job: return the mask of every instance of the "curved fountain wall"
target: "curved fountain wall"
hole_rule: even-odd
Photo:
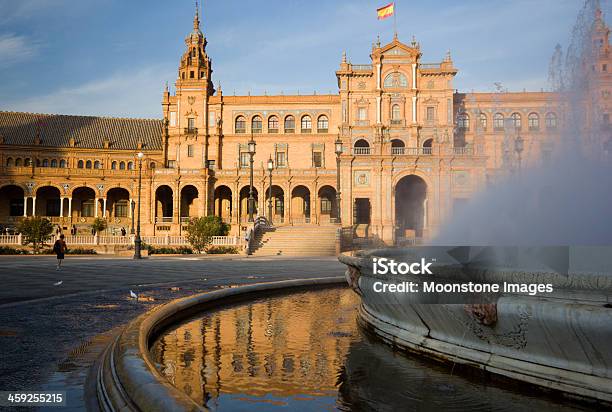
[[[612,277],[604,273],[575,272],[570,275],[542,269],[532,270],[520,268],[471,265],[467,271],[465,265],[440,259],[434,267],[434,275],[374,275],[372,269],[372,257],[386,257],[401,261],[408,261],[416,255],[422,255],[425,248],[407,249],[383,249],[355,255],[343,255],[339,259],[347,265],[347,281],[362,298],[359,316],[362,324],[393,346],[449,362],[470,366],[503,376],[574,395],[612,403],[612,304]],[[377,293],[372,289],[375,281],[394,283],[413,281],[464,282],[467,278],[481,282],[551,283],[555,292],[541,296],[531,296],[527,294],[500,294],[488,303],[479,304],[461,303],[441,303],[440,297],[426,297],[422,294],[406,293]]]

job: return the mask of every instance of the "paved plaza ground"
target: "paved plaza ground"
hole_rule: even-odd
[[[183,296],[238,284],[298,278],[337,276],[344,274],[343,266],[334,257],[308,258],[268,257],[264,258],[242,257],[156,257],[140,260],[98,257],[68,257],[62,271],[56,272],[54,257],[29,257],[7,256],[0,259],[0,390],[68,390],[68,405],[78,410],[83,407],[83,383],[89,367],[116,331],[127,322],[152,307]],[[145,298],[137,301],[129,297],[130,290]]]

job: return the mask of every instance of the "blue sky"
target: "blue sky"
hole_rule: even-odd
[[[160,100],[165,81],[173,84],[185,37],[191,29],[195,3],[190,0],[0,0],[0,109],[50,113],[83,114],[131,117],[160,117]],[[379,33],[383,43],[390,41],[393,34],[393,20],[377,21],[375,9],[385,4],[384,0],[218,0],[203,2],[202,29],[209,42],[207,50],[213,61],[213,82],[221,82],[225,94],[299,93],[336,93],[335,73],[344,49],[353,63],[369,63],[370,46]],[[396,4],[399,39],[409,44],[413,34],[420,43],[424,62],[440,62],[449,48],[459,72],[455,85],[461,91],[491,91],[495,82],[502,82],[509,90],[537,90],[546,86],[548,64],[556,43],[566,45],[582,0],[458,0],[418,1],[398,0]],[[607,1],[603,11],[609,16]]]

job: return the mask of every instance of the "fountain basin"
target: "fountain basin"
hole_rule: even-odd
[[[96,393],[100,409],[104,411],[126,410],[167,411],[193,411],[205,409],[192,400],[188,395],[172,386],[157,369],[150,353],[150,345],[157,335],[167,327],[184,319],[201,310],[218,305],[282,291],[313,289],[331,285],[344,284],[344,279],[340,277],[304,279],[264,283],[225,289],[178,299],[156,308],[140,316],[130,323],[104,353],[94,372],[96,383]]]
[[[609,273],[584,271],[593,262],[601,262],[609,252],[606,248],[574,250],[568,255],[567,274],[552,270],[543,263],[551,259],[536,259],[544,255],[551,257],[551,251],[531,248],[499,248],[479,256],[497,255],[503,259],[495,262],[487,258],[468,262],[466,253],[454,253],[454,258],[448,256],[439,248],[416,247],[407,249],[383,249],[340,256],[339,260],[347,265],[347,281],[361,297],[359,317],[362,324],[391,345],[448,362],[465,365],[574,396],[588,398],[607,403],[612,402],[612,307],[612,277]],[[373,288],[374,282],[399,283],[409,281],[463,282],[467,280],[481,282],[500,282],[545,283],[553,286],[555,292],[543,295],[530,295],[526,293],[502,293],[486,297],[484,302],[462,301],[455,296],[449,296],[402,293],[376,293]],[[421,256],[435,256],[434,275],[412,275],[374,274],[372,268],[373,257],[417,262]],[[456,256],[465,255],[464,261]],[[600,265],[604,269],[612,266]]]

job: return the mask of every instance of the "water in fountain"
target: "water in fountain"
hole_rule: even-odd
[[[578,17],[566,55],[565,60],[558,46],[551,62],[550,78],[552,91],[556,92],[561,131],[553,143],[552,136],[545,136],[540,143],[543,157],[536,161],[532,158],[525,159],[527,164],[521,171],[520,152],[510,151],[514,158],[507,166],[508,175],[479,194],[444,226],[433,243],[439,245],[457,244],[466,245],[612,245],[612,137],[609,125],[602,124],[603,115],[601,105],[602,88],[596,71],[593,67],[601,53],[608,45],[594,41],[605,26],[599,0],[587,0]]]

